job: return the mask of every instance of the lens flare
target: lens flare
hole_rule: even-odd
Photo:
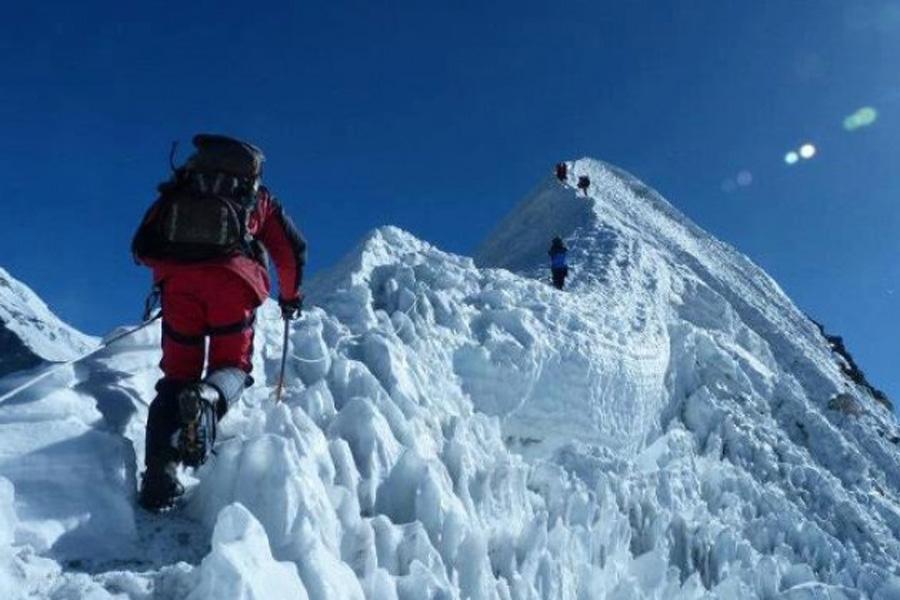
[[[851,115],[845,118],[843,122],[844,129],[848,131],[853,131],[870,126],[875,123],[878,117],[878,113],[876,109],[870,106],[866,106],[861,108]]]
[[[800,156],[804,159],[809,159],[813,158],[816,154],[817,150],[815,146],[811,143],[807,143],[802,145],[799,151]]]
[[[748,170],[743,170],[737,174],[736,180],[737,184],[742,187],[746,187],[752,184],[753,179],[752,173]]]
[[[785,163],[789,165],[793,165],[797,163],[800,158],[797,152],[793,151],[789,151],[784,158]]]

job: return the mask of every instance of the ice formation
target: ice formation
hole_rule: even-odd
[[[593,182],[587,197],[549,177],[498,228],[473,259],[447,254],[392,226],[375,230],[338,265],[310,284],[310,308],[290,332],[289,377],[284,402],[276,405],[271,395],[282,347],[277,307],[264,305],[259,320],[254,368],[258,383],[223,420],[216,457],[194,473],[182,473],[190,493],[184,508],[164,516],[149,516],[133,508],[136,467],[143,459],[143,421],[157,375],[159,330],[148,329],[0,406],[0,597],[103,598],[517,599],[900,598],[900,435],[894,416],[845,375],[825,338],[768,276],[739,253],[704,233],[645,185],[605,163],[580,159],[568,171]],[[567,292],[546,285],[546,248],[557,233],[567,239],[574,269]]]

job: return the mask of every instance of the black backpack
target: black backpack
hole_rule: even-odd
[[[176,169],[172,179],[160,186],[160,196],[145,217],[134,239],[132,249],[136,257],[166,260],[183,263],[197,262],[244,253],[253,256],[252,239],[247,230],[249,216],[255,207],[258,182],[263,156],[259,149],[249,144],[223,136],[200,134],[193,139],[197,152],[191,156],[183,167]]]

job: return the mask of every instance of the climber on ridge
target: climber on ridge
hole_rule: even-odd
[[[552,281],[555,288],[561,290],[564,288],[565,280],[568,274],[567,255],[568,249],[560,236],[553,237],[553,239],[548,253],[550,257]]]
[[[131,249],[137,262],[152,268],[154,284],[160,289],[162,312],[162,379],[156,384],[157,396],[150,405],[147,423],[145,465],[138,502],[146,509],[156,511],[169,507],[184,491],[175,474],[178,462],[195,467],[205,462],[215,441],[216,424],[251,382],[254,310],[270,295],[266,253],[273,259],[279,279],[279,302],[285,321],[298,317],[302,304],[301,285],[307,245],[279,203],[260,182],[263,154],[257,147],[227,136],[200,134],[192,139],[196,150],[181,167],[174,168],[171,178],[159,186],[159,195],[146,214],[135,235]],[[207,339],[209,344],[207,370],[203,378]]]
[[[568,166],[566,162],[560,162],[556,164],[555,171],[556,178],[562,183],[565,184],[567,183],[568,173]]]
[[[590,178],[585,175],[578,177],[577,185],[578,189],[582,191],[585,196],[587,197],[590,186]]]

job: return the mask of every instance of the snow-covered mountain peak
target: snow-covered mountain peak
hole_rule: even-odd
[[[45,361],[53,362],[70,360],[86,352],[97,344],[97,340],[83,334],[61,321],[33,291],[15,279],[4,269],[0,268],[0,376],[16,371],[35,367]]]
[[[586,159],[569,164],[570,186],[563,187],[555,177],[549,175],[504,219],[475,253],[476,263],[480,266],[504,268],[518,272],[531,271],[537,268],[546,268],[547,250],[551,240],[555,235],[571,240],[575,232],[590,230],[598,225],[598,203],[594,197],[587,197],[575,192],[576,173],[587,172],[587,166],[593,174],[602,170],[602,163]]]
[[[608,246],[616,241],[609,234],[623,233],[648,245],[672,248],[692,254],[701,254],[707,246],[731,253],[731,260],[742,264],[750,261],[742,255],[703,231],[654,190],[626,171],[597,159],[583,158],[567,163],[567,180],[563,183],[550,174],[505,217],[476,251],[475,260],[479,266],[504,268],[522,273],[545,268],[548,247],[551,239],[558,235],[568,242],[574,254],[604,253]],[[589,186],[586,193],[576,188],[581,178],[588,178]],[[587,278],[595,275],[597,268],[579,269]],[[610,231],[610,226],[622,225],[623,232]],[[602,266],[591,263],[590,267]]]
[[[29,392],[0,410],[0,593],[66,598],[276,598],[410,600],[437,598],[477,600],[767,598],[900,598],[900,435],[893,417],[846,374],[828,343],[765,273],[734,250],[703,232],[646,186],[603,162],[584,160],[569,164],[569,186],[548,178],[497,230],[474,261],[442,251],[393,226],[374,230],[334,268],[309,282],[305,317],[289,329],[287,379],[283,403],[271,398],[282,356],[282,323],[274,303],[262,307],[257,323],[254,385],[222,421],[216,457],[188,478],[188,502],[176,513],[153,519],[132,508],[135,474],[143,455],[143,427],[157,372],[159,329],[150,327],[73,368],[67,381]],[[547,285],[546,249],[556,233],[569,243],[573,275],[565,293]],[[585,173],[592,181],[586,196],[572,186]]]
[[[546,280],[549,276],[547,252],[552,236],[561,235],[569,246],[571,271],[567,287],[575,293],[592,296],[606,314],[635,319],[635,309],[666,322],[706,320],[701,326],[720,328],[727,325],[743,325],[751,336],[758,336],[787,363],[805,366],[790,368],[798,377],[815,379],[822,375],[832,383],[808,380],[809,385],[825,386],[823,402],[832,395],[842,392],[847,381],[818,327],[795,306],[775,281],[744,255],[705,232],[647,185],[625,171],[601,161],[586,158],[568,163],[568,180],[563,184],[550,175],[506,217],[476,252],[476,263],[483,267],[502,267],[531,278]],[[581,177],[587,177],[591,183],[586,195],[575,188]]]

